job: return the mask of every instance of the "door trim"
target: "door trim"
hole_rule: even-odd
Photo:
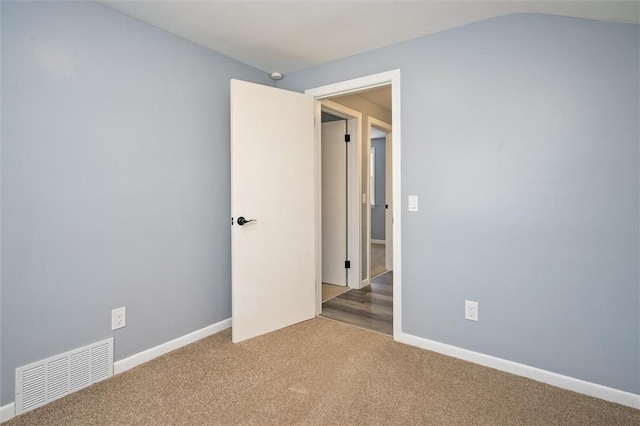
[[[395,213],[393,227],[393,311],[393,338],[397,341],[402,341],[402,298],[401,227],[401,202],[402,198],[401,187],[401,104],[400,69],[394,70],[305,90],[305,94],[312,95],[317,101],[334,96],[353,93],[391,84],[392,96],[392,116],[393,136],[392,153],[393,195],[393,209]],[[321,294],[321,283],[318,285],[321,269],[320,259],[316,254],[316,295]],[[318,192],[320,171],[316,169],[316,209],[320,208],[319,199],[322,194]],[[320,152],[320,146],[319,131],[316,131],[315,151],[317,157]],[[320,226],[316,223],[316,246],[321,235],[318,231]],[[316,102],[316,113],[320,110],[320,103]]]

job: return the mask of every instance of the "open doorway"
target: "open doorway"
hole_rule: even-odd
[[[332,105],[342,105],[360,113],[362,118],[358,128],[363,137],[351,140],[355,142],[358,171],[354,176],[357,180],[351,206],[357,209],[354,238],[355,254],[359,259],[358,281],[349,283],[349,292],[342,291],[340,287],[328,286],[325,276],[327,248],[323,246],[323,292],[322,315],[334,319],[387,334],[393,334],[393,288],[392,263],[386,264],[387,243],[386,228],[386,210],[391,215],[391,182],[391,124],[392,116],[391,85],[330,98]],[[337,176],[343,174],[335,171],[335,166],[342,167],[335,154],[324,155],[332,139],[326,135],[344,127],[340,121],[341,117],[329,117],[323,100],[323,120],[333,120],[322,125],[322,173],[333,173]],[[330,240],[325,237],[334,231],[326,228],[332,221],[325,219],[324,214],[336,215],[325,203],[330,202],[332,206],[336,204],[327,194],[342,196],[342,192],[335,192],[334,176],[328,178],[323,175],[322,182],[323,243]],[[388,244],[392,247],[392,241],[389,237]],[[390,178],[387,183],[387,171]],[[333,187],[324,187],[331,183]],[[325,161],[332,161],[329,166]]]
[[[384,178],[386,166],[385,162],[386,154],[386,134],[382,131],[374,127],[370,127],[371,146],[370,151],[369,174],[369,184],[371,193],[370,206],[371,211],[370,218],[370,277],[374,278],[386,271],[385,257],[386,249],[385,229],[386,225],[384,216],[385,212],[386,197],[385,193],[386,183]]]
[[[321,164],[320,147],[321,131],[320,120],[322,100],[391,84],[394,131],[393,156],[393,207],[399,212],[401,124],[400,109],[400,69],[306,90],[303,94],[236,80],[231,81],[232,247],[232,295],[233,341],[236,342],[306,320],[321,313],[322,215],[320,168]],[[394,221],[393,259],[394,275],[393,298],[393,338],[402,341],[401,312],[401,218],[399,214]],[[361,213],[368,210],[366,191],[362,200],[365,207],[358,205],[354,211]],[[350,197],[349,202],[360,203],[361,188],[356,188],[357,197]],[[357,276],[369,268],[361,265],[350,272]],[[263,150],[253,149],[256,138],[269,142],[259,145]],[[273,105],[282,105],[278,112],[287,111],[279,115],[272,115]],[[260,268],[246,259],[263,258]],[[260,285],[265,275],[270,278],[268,286]],[[357,224],[348,232],[360,232],[362,227]],[[274,154],[270,144],[278,145],[279,151]],[[266,259],[263,252],[268,245],[270,257]],[[272,157],[278,161],[265,163],[264,159]],[[354,260],[363,259],[363,249]],[[361,174],[363,168],[361,163],[356,170]],[[349,241],[366,241],[362,237]],[[362,282],[362,274],[354,283]],[[276,249],[271,250],[271,243],[276,244]],[[265,188],[273,188],[267,195]],[[275,303],[263,303],[268,299]]]
[[[391,159],[392,151],[392,140],[391,125],[370,116],[367,120],[369,131],[368,137],[370,141],[369,184],[371,197],[370,202],[370,249],[369,256],[370,262],[369,275],[371,280],[385,273],[392,271],[393,239],[392,223],[393,219],[393,210],[392,195],[393,191],[392,180],[392,163]]]
[[[392,305],[393,319],[393,338],[397,341],[402,341],[402,266],[401,246],[402,230],[401,203],[401,123],[401,95],[400,70],[397,69],[318,87],[307,89],[304,93],[312,96],[316,101],[316,123],[320,122],[321,108],[321,101],[355,93],[360,93],[387,86],[391,86],[391,100],[392,110],[390,124],[394,124],[391,162],[393,166],[392,171],[393,200],[391,205],[394,211],[398,213],[393,218],[392,225],[394,238],[393,239],[392,265],[393,273]],[[319,219],[316,223],[315,241],[316,245],[315,285],[316,291],[316,315],[320,315],[322,311],[321,284],[321,225]],[[321,183],[319,178],[321,127],[316,125],[315,147],[316,151],[316,187],[314,192],[316,196],[316,214],[318,218],[321,214]],[[361,276],[368,275],[368,266],[361,265]],[[363,203],[368,210],[366,195]],[[360,254],[369,249],[365,245]]]

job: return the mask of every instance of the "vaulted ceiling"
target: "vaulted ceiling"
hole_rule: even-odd
[[[576,1],[566,0],[544,1],[498,1],[476,0],[459,1],[427,0],[420,1],[314,0],[253,0],[97,0],[102,4],[201,45],[267,72],[278,71],[285,73],[452,28],[489,18],[516,13],[541,13],[591,19],[640,24],[640,1]]]

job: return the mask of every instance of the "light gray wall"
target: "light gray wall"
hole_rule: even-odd
[[[375,195],[376,203],[375,207],[371,208],[371,239],[385,240],[385,211],[386,165],[386,142],[385,138],[371,139],[371,144],[375,149],[375,174],[374,178],[375,182]]]
[[[402,205],[403,330],[407,333],[627,391],[640,394],[639,211],[639,26],[539,15],[520,14],[493,19],[292,73],[281,82],[281,87],[300,90],[398,68],[401,72],[402,108]],[[464,299],[479,301],[479,323],[463,320]],[[421,210],[415,214],[406,212],[406,195],[418,194]]]
[[[4,377],[2,366],[2,316],[2,275],[3,277],[2,268],[2,220],[1,220],[3,208],[2,193],[2,151],[3,117],[2,111],[3,99],[2,77],[3,73],[2,58],[3,37],[2,22],[2,6],[0,3],[0,406],[2,406],[2,393],[3,375]]]
[[[14,400],[14,368],[114,335],[116,360],[231,317],[230,254],[229,78],[237,78],[272,85],[266,74],[92,2],[2,2],[2,105],[4,124],[2,131],[2,382],[1,405]],[[111,309],[127,306],[127,327],[112,333],[110,326]]]

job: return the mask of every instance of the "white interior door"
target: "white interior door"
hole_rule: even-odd
[[[389,271],[393,270],[393,207],[392,156],[392,134],[390,131],[386,136],[386,141],[385,146],[386,150],[385,167],[386,174],[385,197],[385,203],[386,207],[385,214],[385,268]]]
[[[315,248],[314,239],[316,214],[314,198],[314,100],[312,96],[236,80],[231,80],[231,206],[233,222],[232,227],[232,341],[238,342],[315,317]],[[256,220],[240,225],[240,217]]]
[[[344,140],[346,130],[346,122],[342,120],[322,123],[321,135],[322,189],[322,283],[347,286],[347,274],[344,263],[347,258],[347,161],[346,144]]]

